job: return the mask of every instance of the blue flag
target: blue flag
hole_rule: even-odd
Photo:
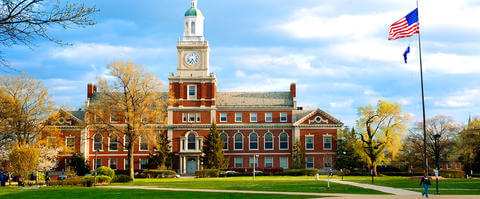
[[[407,63],[407,54],[410,53],[410,46],[408,46],[406,50],[403,54],[405,63]]]

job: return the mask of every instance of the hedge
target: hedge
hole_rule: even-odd
[[[423,176],[423,172],[412,172],[414,173],[410,172],[382,172],[378,173],[381,174],[389,176]]]
[[[110,178],[114,178],[115,174],[115,171],[112,169],[108,167],[102,166],[98,168],[97,167],[96,173],[97,171],[97,176],[109,176]]]
[[[286,175],[291,176],[313,176],[317,174],[318,172],[318,170],[316,169],[289,169],[282,172]]]
[[[465,174],[466,175],[464,171],[462,170],[458,170],[450,169],[448,170],[439,170],[439,176],[440,176],[448,178],[465,178]]]
[[[112,178],[108,176],[102,175],[98,175],[100,176],[96,176],[97,185],[98,184],[109,184],[112,180]],[[85,181],[86,184],[86,181],[90,181],[92,182],[92,185],[95,181],[95,176],[84,176],[82,177],[83,178],[81,179]]]
[[[200,178],[217,177],[221,176],[220,175],[220,170],[216,169],[205,169],[203,170],[198,170],[195,172],[195,176],[199,177]]]
[[[87,180],[82,177],[83,178],[77,177],[73,177],[75,178],[71,178],[63,180],[48,181],[47,185],[50,186],[86,186]],[[93,183],[93,180],[92,181]]]
[[[260,168],[255,168],[256,171],[271,172],[283,172],[283,168],[279,167],[269,168],[265,167],[258,167]],[[235,167],[234,168],[230,168],[228,169],[234,171],[239,172],[253,172],[253,167]]]
[[[258,172],[254,175],[259,176],[305,176],[305,175],[309,176],[313,176],[317,174],[319,170],[315,169],[287,169],[287,170],[275,172]],[[233,173],[223,174],[220,176],[225,176],[225,175],[230,177],[239,176],[252,176],[253,174],[253,172],[236,172],[238,173]]]
[[[147,178],[172,178],[176,177],[177,173],[175,171],[169,170],[155,170],[151,169],[153,170],[144,170],[141,174]]]
[[[116,175],[112,180],[113,183],[123,183],[132,181],[132,178],[130,176],[126,175]]]

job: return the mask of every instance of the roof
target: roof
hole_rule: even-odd
[[[193,7],[192,7],[185,12],[185,16],[202,16],[202,14],[200,10]]]
[[[340,126],[343,126],[343,123],[332,115],[320,109],[316,109],[316,110],[311,111],[311,109],[309,113],[303,115],[304,113],[299,114],[299,116],[302,115],[304,116],[300,118],[298,118],[298,120],[293,124],[297,126],[302,125],[302,123],[311,117],[318,113],[330,120],[336,124]]]
[[[295,122],[303,118],[308,115],[315,110],[294,110],[292,116],[292,120]]]
[[[294,105],[293,100],[290,95],[290,92],[216,92],[216,105],[220,107],[271,107],[293,107]]]
[[[81,110],[76,110],[78,111],[69,111],[73,116],[82,121],[84,121],[84,119],[85,111]]]

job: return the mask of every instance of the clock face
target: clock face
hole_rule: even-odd
[[[189,53],[191,54],[188,54],[185,58],[186,63],[190,65],[193,65],[198,63],[199,62],[199,58],[198,54],[194,53]]]

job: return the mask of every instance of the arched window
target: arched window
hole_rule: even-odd
[[[117,151],[118,149],[118,136],[115,134],[111,134],[109,137],[109,150],[112,151]]]
[[[102,144],[103,146],[103,138],[101,134],[95,134],[94,137],[94,146],[93,150],[95,151],[98,150],[102,151],[103,150],[102,146],[103,148]]]
[[[185,25],[185,34],[188,34],[189,32],[188,26],[188,22],[186,22]]]
[[[195,22],[192,22],[191,27],[191,34],[195,34],[195,30],[196,32],[195,27]]]
[[[243,148],[243,135],[240,133],[236,133],[234,137],[234,149],[237,150],[242,150]]]
[[[279,146],[280,150],[287,150],[289,146],[288,143],[288,134],[286,132],[282,132],[279,136]]]
[[[251,134],[250,132],[249,139],[249,149],[252,150],[258,150],[258,134],[254,132],[252,132]]]
[[[196,137],[194,133],[189,133],[188,138],[187,136],[188,150],[194,150],[196,149],[196,145],[195,138]]]
[[[265,134],[264,139],[264,149],[267,150],[273,150],[273,134],[269,132]]]
[[[223,150],[228,150],[228,137],[226,133],[224,132],[223,131],[220,135],[220,137],[223,142]]]

